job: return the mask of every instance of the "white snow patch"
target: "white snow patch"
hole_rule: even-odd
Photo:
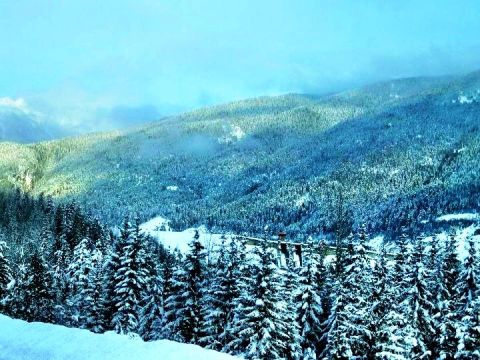
[[[459,95],[458,100],[460,104],[469,104],[473,103],[473,99],[468,97],[464,95]]]
[[[228,134],[218,139],[218,142],[222,144],[229,144],[240,140],[245,137],[245,133],[240,126],[236,125],[232,125]]]
[[[455,233],[457,244],[457,251],[459,258],[462,262],[468,254],[467,244],[467,240],[472,236],[477,247],[477,250],[480,250],[479,248],[480,240],[480,236],[474,236],[475,232],[478,228],[478,226],[473,225],[465,228],[459,229]],[[433,237],[428,237],[424,240],[429,241],[436,241],[441,244],[445,243],[445,242],[450,235],[446,232],[443,232]]]
[[[144,233],[150,235],[150,233],[154,232],[163,231],[169,231],[171,230],[170,225],[170,221],[160,216],[158,216],[140,225],[140,230]]]
[[[435,219],[439,222],[446,221],[465,220],[475,220],[479,219],[479,215],[475,213],[460,213],[458,214],[449,214],[441,216]]]
[[[180,232],[172,231],[169,225],[170,221],[161,217],[155,217],[140,226],[142,232],[154,238],[166,248],[172,250],[178,249],[182,253],[186,253],[189,249],[188,245],[195,235],[195,230],[199,231],[200,238],[199,239],[208,253],[214,249],[218,245],[222,244],[222,234],[213,234],[208,232],[205,226],[202,226],[198,228],[190,228]]]
[[[367,245],[369,248],[370,249],[374,251],[379,252],[384,241],[384,236],[382,235],[380,235],[373,238],[368,241]]]
[[[300,207],[304,205],[304,204],[310,200],[310,195],[308,194],[304,194],[306,195],[303,195],[297,199],[295,201],[295,207]]]
[[[20,320],[15,320],[0,314],[0,358],[11,360],[59,360],[63,359],[76,360],[102,360],[106,359],[125,360],[148,360],[152,359],[173,360],[220,360],[235,359],[232,356],[205,349],[198,346],[165,340],[146,342],[137,337],[132,338],[128,336],[120,335],[110,332],[103,334],[95,334],[86,330],[69,328],[57,325],[41,323],[30,323]]]

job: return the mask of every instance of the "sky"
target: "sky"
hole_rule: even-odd
[[[147,121],[184,110],[251,97],[295,92],[319,94],[341,90],[381,80],[411,76],[463,73],[480,68],[480,0],[397,0],[188,0],[124,0],[0,0],[0,108],[14,107],[16,112],[26,110],[42,121],[55,121],[71,127],[98,130],[127,123]]]

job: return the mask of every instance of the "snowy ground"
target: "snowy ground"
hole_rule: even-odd
[[[200,240],[208,252],[216,246],[221,244],[222,240],[222,234],[210,234],[204,226],[203,226],[196,229],[192,228],[179,232],[171,231],[168,220],[162,217],[156,217],[140,225],[141,230],[155,239],[166,248],[172,250],[178,249],[180,252],[184,253],[188,252],[188,243],[192,240],[196,230],[198,230],[200,234]]]
[[[480,219],[479,214],[475,213],[460,213],[458,214],[449,214],[441,216],[436,219],[437,222],[444,222],[460,220],[464,220],[471,221],[475,220]]]
[[[146,360],[151,359],[160,360],[222,360],[235,359],[231,356],[202,348],[197,346],[184,344],[163,340],[152,342],[145,342],[138,338],[131,338],[113,333],[95,334],[85,330],[67,328],[62,326],[40,323],[29,323],[0,315],[0,360],[58,360],[62,359],[77,360],[105,360],[109,359],[122,360]]]

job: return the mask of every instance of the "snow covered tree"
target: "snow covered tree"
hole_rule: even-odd
[[[71,262],[70,251],[63,235],[61,234],[54,237],[54,243],[52,248],[50,273],[52,278],[52,284],[55,302],[55,322],[64,325],[68,325],[69,321],[67,321],[67,307],[66,303],[68,295],[68,267]]]
[[[30,257],[29,265],[27,268],[27,277],[25,285],[25,293],[24,297],[25,305],[25,319],[28,321],[53,322],[54,318],[54,296],[52,292],[52,283],[50,275],[45,262],[38,249],[36,249]]]
[[[366,255],[364,246],[367,236],[363,226],[358,236],[359,240],[358,244],[354,248],[354,253],[351,260],[351,264],[345,267],[345,273],[339,278],[334,295],[332,309],[326,328],[326,348],[322,355],[323,358],[332,359],[349,359],[353,357],[363,357],[369,352],[371,344],[371,336],[369,326],[371,319],[370,309],[371,272],[370,261]]]
[[[372,292],[372,321],[370,326],[374,343],[369,356],[376,359],[383,360],[388,360],[392,359],[399,360],[407,359],[412,341],[409,337],[411,333],[411,329],[408,324],[406,319],[400,309],[400,305],[391,299],[396,299],[398,291],[404,291],[404,289],[398,288],[393,279],[397,277],[393,272],[395,269],[403,272],[404,267],[395,267],[392,270],[387,263],[387,259],[386,249],[383,245],[373,271]]]
[[[245,325],[245,309],[250,308],[254,306],[255,280],[252,274],[252,265],[247,256],[245,244],[241,241],[232,245],[229,251],[229,257],[231,260],[230,269],[231,273],[229,276],[236,281],[232,282],[232,311],[228,320],[228,324],[224,333],[220,335],[221,342],[225,344],[222,351],[232,354],[241,355],[247,347],[249,339],[244,337],[239,337],[238,333]]]
[[[212,271],[211,281],[204,294],[205,298],[203,311],[204,315],[203,332],[204,336],[200,342],[206,347],[214,350],[221,351],[225,344],[222,343],[220,338],[225,330],[231,310],[233,297],[229,290],[230,285],[228,275],[229,260],[226,253],[226,247],[224,238],[218,251],[218,257]]]
[[[90,238],[84,238],[74,249],[72,261],[68,268],[68,281],[69,293],[68,302],[69,312],[72,319],[73,325],[82,328],[86,326],[86,311],[90,305],[90,301],[89,294],[86,294],[87,290],[91,289],[92,278],[92,274],[95,270],[95,266],[93,262],[92,251],[92,244]]]
[[[468,249],[468,254],[464,261],[463,267],[459,276],[459,280],[456,289],[458,296],[457,307],[458,319],[456,335],[458,343],[457,350],[455,354],[455,359],[469,359],[480,358],[480,290],[478,286],[478,260],[474,242],[472,237],[467,239]]]
[[[145,341],[151,341],[160,339],[162,327],[163,307],[162,279],[160,270],[157,263],[155,263],[151,252],[150,254],[147,254],[147,268],[149,271],[146,286],[144,304],[141,310],[139,333]]]
[[[93,249],[91,256],[91,266],[86,287],[79,293],[83,298],[81,305],[82,312],[83,326],[85,328],[96,333],[101,333],[105,331],[107,327],[104,317],[105,311],[105,304],[103,280],[103,255],[99,249]]]
[[[5,255],[7,249],[7,245],[5,241],[2,241],[0,236],[0,310],[5,306],[7,294],[8,289],[7,288],[9,284],[12,279],[12,275],[10,267],[9,262]]]
[[[176,286],[177,282],[176,281],[177,275],[181,262],[181,255],[177,248],[176,250],[172,255],[167,257],[161,267],[162,280],[160,284],[161,285],[162,301],[162,315],[159,335],[159,339],[169,339],[173,340],[176,338],[175,329],[175,313],[173,304],[174,294],[176,297],[178,289]]]
[[[443,281],[441,301],[443,302],[440,315],[441,319],[440,354],[443,359],[453,359],[457,348],[457,342],[456,333],[457,323],[459,319],[457,313],[458,295],[456,287],[459,280],[461,264],[458,258],[457,249],[457,242],[454,232],[447,239],[444,252],[443,261]]]
[[[469,302],[463,313],[463,316],[460,320],[457,332],[458,344],[455,355],[455,359],[467,360],[474,359],[480,359],[480,298],[477,297],[474,301]]]
[[[325,274],[321,274],[323,267],[323,260],[318,251],[313,250],[313,244],[310,244],[305,256],[305,261],[304,266],[300,269],[298,289],[294,295],[294,303],[296,306],[296,320],[299,326],[299,332],[301,340],[301,346],[304,358],[320,353],[321,349],[320,347],[322,335],[322,326],[324,313],[323,304],[321,296],[323,283],[319,282],[318,280],[325,277]]]
[[[128,217],[125,217],[120,233],[119,237],[114,239],[112,247],[107,252],[103,273],[104,277],[104,306],[105,310],[103,316],[108,330],[114,329],[113,318],[117,311],[118,310],[115,289],[117,285],[117,281],[116,276],[121,266],[120,260],[123,253],[124,249],[128,244],[132,235],[131,226]]]
[[[296,273],[292,257],[288,257],[286,261],[286,268],[279,273],[283,275],[284,280],[283,281],[282,299],[285,304],[285,315],[286,328],[285,332],[286,338],[286,349],[284,354],[284,358],[290,360],[300,359],[303,353],[301,345],[301,340],[299,332],[299,324],[297,320],[295,297],[299,284],[298,274]]]
[[[472,237],[470,237],[466,240],[468,248],[468,254],[463,263],[463,266],[459,274],[457,283],[455,287],[455,291],[457,296],[457,300],[456,307],[459,314],[462,314],[472,301],[476,301],[477,295],[480,289],[478,283],[478,262],[475,245]]]
[[[396,288],[399,290],[395,294],[394,302],[398,304],[402,303],[405,299],[407,295],[404,290],[409,287],[408,280],[409,267],[408,250],[408,246],[409,240],[407,236],[403,233],[399,238],[397,243],[398,249],[394,257],[395,263],[394,261],[395,267],[393,273],[393,283],[397,285]]]
[[[281,299],[281,293],[282,284],[274,258],[267,246],[267,242],[265,240],[261,245],[256,247],[255,252],[258,258],[252,265],[253,277],[256,285],[250,289],[253,292],[250,294],[251,302],[245,302],[239,310],[236,320],[236,333],[238,337],[238,343],[245,344],[244,355],[245,359],[283,359],[287,348],[286,323],[285,310],[285,304]]]
[[[142,302],[148,280],[148,269],[146,265],[146,256],[144,244],[144,238],[139,229],[140,222],[137,218],[135,225],[131,234],[126,240],[125,246],[121,251],[119,258],[119,267],[115,275],[114,299],[116,310],[112,321],[116,332],[122,334],[136,333],[139,329],[139,321]]]
[[[405,289],[407,296],[402,305],[402,310],[406,317],[411,330],[408,338],[413,340],[410,351],[410,356],[415,359],[431,358],[433,352],[435,331],[432,316],[433,305],[430,300],[431,295],[428,289],[428,285],[426,271],[424,264],[423,253],[424,249],[422,239],[418,239],[415,244],[411,258],[415,260],[407,278],[409,287]]]
[[[168,324],[169,332],[173,335],[173,339],[179,341],[187,343],[198,344],[200,340],[203,336],[202,332],[204,319],[202,310],[203,304],[203,286],[205,278],[205,255],[204,248],[199,239],[199,234],[197,230],[194,237],[189,245],[190,250],[182,264],[174,274],[174,279],[173,284],[175,288],[175,292],[166,301],[166,316],[172,318],[174,321]]]
[[[26,320],[27,318],[26,288],[28,277],[28,265],[27,265],[23,248],[20,251],[18,262],[13,268],[14,272],[15,283],[13,287],[10,291],[10,295],[8,301],[7,314],[13,317]]]

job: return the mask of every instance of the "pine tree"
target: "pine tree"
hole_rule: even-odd
[[[248,345],[248,339],[236,336],[242,327],[243,329],[245,318],[244,319],[245,309],[254,306],[254,299],[253,301],[255,281],[252,274],[252,267],[247,257],[245,243],[241,241],[237,242],[232,242],[229,252],[230,263],[229,266],[229,276],[232,285],[231,290],[232,296],[231,313],[228,319],[228,323],[223,334],[219,337],[224,345],[223,351],[227,353],[240,355],[244,352]]]
[[[12,275],[10,267],[9,262],[5,255],[7,249],[7,245],[5,241],[1,241],[0,237],[0,310],[2,310],[6,305],[8,290],[8,285],[12,279]]]
[[[372,294],[372,320],[371,325],[372,337],[375,342],[370,357],[381,360],[401,360],[408,359],[408,355],[410,351],[410,345],[413,340],[410,337],[412,330],[402,312],[399,304],[391,300],[399,297],[398,292],[406,291],[393,282],[395,278],[401,278],[393,271],[400,271],[404,274],[404,267],[399,267],[395,266],[392,270],[387,264],[387,256],[385,247],[383,245],[373,271]]]
[[[300,359],[302,356],[302,352],[299,323],[297,321],[295,297],[297,291],[299,287],[299,278],[297,272],[296,274],[292,257],[288,257],[286,263],[286,267],[281,273],[284,279],[282,292],[283,294],[283,301],[285,304],[285,314],[284,314],[286,325],[286,350],[284,354],[284,358],[290,360]]]
[[[144,304],[141,310],[139,333],[145,341],[151,341],[160,339],[162,328],[163,308],[163,304],[162,281],[158,264],[155,263],[153,257],[151,253],[147,255],[147,268],[149,271],[146,286],[146,295]]]
[[[67,299],[69,295],[68,292],[68,266],[71,262],[70,256],[70,252],[66,243],[63,235],[59,235],[54,238],[54,244],[52,249],[50,275],[52,279],[52,284],[55,302],[55,323],[65,325],[69,325],[69,321],[66,320],[67,312]]]
[[[438,358],[439,354],[441,332],[442,314],[444,304],[442,299],[444,294],[443,283],[444,276],[442,263],[439,248],[439,242],[437,238],[433,237],[430,242],[430,250],[428,258],[426,262],[426,274],[428,278],[429,290],[433,306],[432,313],[432,317],[434,332],[432,340],[432,358]]]
[[[327,346],[323,356],[328,358],[337,359],[347,359],[353,357],[359,357],[366,356],[370,349],[371,343],[371,336],[369,326],[371,320],[370,309],[371,272],[370,261],[367,256],[364,246],[368,236],[363,226],[358,234],[359,242],[354,248],[354,253],[351,259],[351,264],[345,267],[345,272],[340,278],[335,293],[335,297],[333,304],[332,312],[328,321],[327,332]]]
[[[236,319],[236,331],[239,338],[239,344],[245,344],[244,355],[246,359],[283,359],[286,351],[288,338],[286,336],[286,329],[285,304],[281,299],[281,283],[277,268],[272,254],[267,248],[267,244],[265,240],[261,245],[255,249],[255,253],[258,257],[258,261],[252,264],[253,277],[255,282],[255,286],[249,290],[254,291],[249,295],[252,301],[248,303],[244,303]]]
[[[217,261],[212,270],[211,282],[205,291],[204,314],[203,332],[204,336],[200,342],[206,347],[214,350],[221,351],[225,344],[222,343],[220,338],[227,325],[231,303],[228,302],[232,300],[232,295],[229,293],[227,276],[228,272],[227,267],[229,266],[227,258],[225,241],[223,239],[220,247]]]
[[[122,334],[129,334],[138,332],[139,326],[140,311],[148,280],[148,270],[146,264],[146,255],[144,245],[144,238],[140,231],[139,226],[141,222],[137,219],[131,235],[126,241],[125,247],[121,251],[119,258],[119,267],[115,275],[114,298],[116,310],[112,321],[116,332]]]
[[[402,304],[402,309],[411,327],[410,336],[407,337],[413,340],[410,351],[412,359],[417,359],[430,358],[432,354],[433,340],[435,333],[434,325],[432,317],[433,305],[430,300],[431,295],[428,289],[426,270],[423,261],[423,244],[420,238],[416,243],[412,253],[411,258],[415,260],[407,278],[409,286],[406,290],[407,296],[405,300]]]
[[[177,248],[174,253],[166,258],[165,262],[161,267],[162,280],[161,282],[162,304],[162,316],[159,337],[159,339],[166,339],[175,340],[177,336],[175,327],[176,321],[175,311],[176,309],[174,300],[179,290],[176,285],[177,283],[176,279],[180,277],[176,275],[180,270],[180,265],[182,262],[182,258],[180,253]]]
[[[25,317],[27,321],[53,322],[54,318],[54,296],[52,292],[52,281],[44,259],[40,254],[39,250],[36,249],[30,257],[29,265],[27,268],[27,277],[25,285],[25,293],[24,297],[25,305]]]
[[[111,249],[107,250],[106,259],[103,272],[104,278],[104,313],[103,317],[106,325],[106,330],[111,330],[114,328],[113,319],[118,310],[117,301],[115,291],[117,284],[116,276],[121,266],[120,259],[126,246],[127,246],[132,234],[131,226],[128,217],[125,217],[120,233],[119,237],[114,239]]]
[[[11,292],[8,302],[7,314],[15,318],[27,320],[27,305],[26,301],[27,297],[27,289],[26,289],[28,278],[28,268],[25,257],[23,249],[20,249],[19,259],[14,269],[14,273],[15,283],[13,287],[10,292]]]
[[[87,292],[92,289],[91,285],[93,281],[92,276],[95,271],[95,264],[93,263],[92,248],[92,244],[90,238],[84,238],[74,249],[72,261],[68,268],[68,286],[69,290],[68,305],[70,315],[74,326],[84,328],[87,322],[86,311],[91,305],[90,293]]]
[[[313,244],[310,244],[306,253],[304,266],[301,268],[299,276],[299,285],[298,290],[295,295],[296,313],[296,320],[299,325],[299,332],[301,340],[301,346],[305,359],[315,354],[320,354],[321,348],[320,348],[322,336],[322,322],[324,314],[323,304],[321,296],[322,291],[321,286],[324,285],[317,280],[325,277],[325,274],[321,274],[323,260],[318,252],[313,249]]]
[[[80,295],[83,299],[81,306],[82,310],[83,326],[85,328],[96,333],[103,333],[106,329],[106,323],[104,318],[105,310],[105,305],[103,279],[103,255],[100,250],[95,248],[92,252],[90,261],[91,265],[86,286],[80,293]]]
[[[194,237],[189,245],[190,250],[181,266],[175,273],[173,284],[175,288],[175,293],[166,300],[166,316],[174,319],[174,321],[168,324],[169,329],[169,333],[173,335],[175,340],[187,343],[198,344],[200,340],[203,336],[202,332],[203,326],[203,285],[205,278],[205,255],[204,248],[199,239],[199,234],[197,230]]]
[[[396,292],[394,302],[398,304],[402,303],[405,299],[407,295],[404,289],[409,288],[408,279],[409,268],[408,249],[409,238],[403,233],[398,240],[398,250],[396,253],[394,258],[395,262],[395,268],[393,274],[393,283],[398,285],[396,287],[402,290]]]
[[[463,314],[457,330],[458,346],[455,355],[455,359],[467,360],[474,359],[480,359],[480,299],[478,296],[476,299],[468,304]]]
[[[480,290],[478,284],[478,263],[475,245],[472,237],[467,238],[468,254],[464,261],[463,266],[459,274],[457,283],[455,287],[455,291],[457,298],[456,308],[459,314],[463,313],[470,303],[476,300],[477,294]]]
[[[458,341],[458,345],[456,350],[455,359],[460,359],[464,360],[477,358],[480,359],[480,290],[478,286],[478,260],[472,236],[467,240],[468,246],[468,254],[464,261],[463,267],[459,276],[459,280],[456,289],[458,296],[457,309],[459,321],[458,322],[456,336]]]
[[[445,245],[445,253],[443,259],[443,293],[441,299],[443,302],[441,317],[440,356],[444,359],[453,359],[457,348],[456,327],[459,320],[456,310],[458,302],[458,295],[456,287],[458,283],[460,274],[460,262],[458,258],[455,234],[452,233],[448,238]]]

